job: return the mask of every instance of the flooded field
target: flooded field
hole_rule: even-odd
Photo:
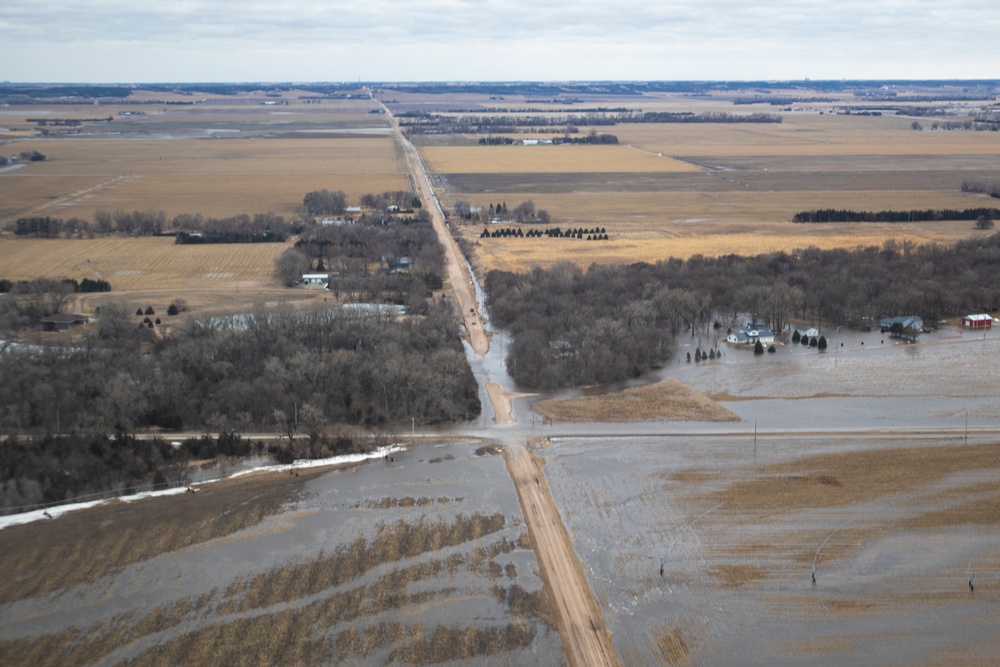
[[[633,427],[551,426],[547,445],[536,452],[545,459],[544,473],[624,664],[989,664],[1000,649],[994,629],[1000,604],[1000,392],[1000,338],[949,329],[922,336],[919,345],[900,344],[877,332],[833,334],[827,353],[794,344],[765,355],[727,347],[720,363],[673,363],[655,376],[674,377],[712,396],[743,419],[733,425],[665,422],[645,424],[645,434]]]
[[[499,665],[559,664],[562,659],[561,640],[550,619],[534,554],[530,549],[523,518],[502,457],[483,443],[469,441],[440,446],[424,445],[350,470],[269,479],[275,506],[241,526],[128,562],[107,532],[127,533],[129,541],[156,541],[172,528],[165,503],[186,503],[187,529],[216,521],[219,514],[238,514],[256,497],[254,476],[233,484],[249,498],[231,497],[215,485],[203,486],[199,493],[94,509],[0,532],[6,562],[23,573],[4,587],[0,648],[7,664],[246,664],[247,654],[258,664],[414,664],[470,659]],[[55,564],[30,564],[53,531],[60,531],[79,556],[101,562],[101,547],[111,560],[108,569],[80,579],[65,571],[56,586],[46,579],[58,575]],[[135,518],[158,513],[162,520],[138,526]]]

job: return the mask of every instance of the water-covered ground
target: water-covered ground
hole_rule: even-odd
[[[679,378],[691,387],[714,395],[744,420],[735,424],[654,422],[641,425],[545,425],[552,441],[538,453],[545,458],[545,475],[625,664],[932,664],[988,663],[1000,648],[994,627],[1000,596],[1000,534],[988,510],[971,518],[948,508],[996,502],[1000,471],[993,457],[938,477],[931,483],[902,481],[871,497],[838,499],[792,504],[761,510],[733,509],[726,490],[763,476],[784,475],[792,485],[820,480],[849,490],[853,479],[815,471],[774,473],[772,466],[835,453],[885,452],[876,465],[893,466],[893,452],[912,447],[946,448],[997,442],[1000,423],[1000,337],[950,329],[922,336],[920,345],[901,344],[877,332],[835,334],[826,353],[798,345],[783,346],[772,355],[727,348],[721,361],[696,364],[676,361],[653,376]],[[811,562],[818,563],[818,586],[811,585]],[[970,575],[978,583],[973,597],[967,587]]]
[[[439,445],[425,444],[355,467],[313,477],[281,511],[237,532],[135,562],[90,583],[6,602],[1,611],[0,639],[8,656],[30,657],[49,642],[60,651],[65,633],[93,638],[119,627],[125,638],[93,664],[157,664],[160,659],[186,655],[203,645],[205,632],[217,634],[218,659],[229,660],[239,648],[220,648],[238,640],[250,624],[262,622],[299,648],[270,649],[283,665],[320,658],[320,664],[378,664],[470,659],[498,665],[559,664],[563,660],[559,633],[544,620],[540,605],[542,585],[535,556],[528,545],[522,514],[502,456],[483,442],[468,440]],[[156,503],[179,502],[173,497],[144,500],[129,506],[150,513],[150,533],[135,530],[136,539],[156,540]],[[68,517],[5,529],[1,537],[31,539],[26,530],[57,531]],[[211,484],[195,494],[178,497],[186,503],[208,502]],[[98,656],[102,650],[93,648],[69,658]],[[255,477],[244,477],[242,490],[253,489]],[[280,630],[307,623],[306,629]],[[310,653],[292,652],[310,646]]]

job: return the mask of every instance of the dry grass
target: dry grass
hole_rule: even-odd
[[[516,146],[427,146],[421,150],[427,170],[437,173],[578,173],[605,172],[630,173],[639,172],[697,172],[699,168],[687,163],[641,151],[625,146]]]
[[[695,664],[692,655],[692,649],[695,642],[691,633],[684,629],[670,626],[665,626],[653,631],[653,635],[657,651],[666,664],[673,665],[687,666]]]
[[[768,571],[762,567],[745,563],[733,563],[729,564],[719,564],[712,566],[709,570],[710,574],[718,579],[724,588],[742,588],[756,583],[768,577]]]
[[[97,210],[164,210],[169,217],[186,212],[215,217],[271,211],[291,218],[306,192],[318,189],[344,190],[355,204],[362,193],[409,188],[408,177],[391,135],[364,137],[241,139],[88,139],[23,140],[12,145],[18,150],[41,150],[49,159],[0,175],[0,225],[25,215],[49,215],[65,218],[74,216],[90,219]]]
[[[628,389],[615,393],[596,396],[584,396],[566,399],[549,399],[535,403],[532,408],[547,419],[558,422],[631,422],[657,420],[688,421],[739,421],[738,417],[701,393],[688,388],[678,380],[668,379],[652,385]]]
[[[767,512],[843,506],[896,494],[911,493],[926,485],[953,475],[971,471],[1000,468],[1000,443],[982,445],[962,446],[919,447],[826,454],[760,468],[753,479],[742,481],[719,493],[718,501],[725,501],[727,510]],[[977,523],[1000,524],[1000,514],[987,512],[979,515]],[[955,512],[952,525],[966,523],[965,515]]]
[[[0,601],[6,602],[43,595],[81,584],[87,584],[120,571],[127,566],[163,554],[198,545],[251,528],[296,498],[304,483],[320,473],[303,473],[300,478],[277,474],[256,475],[251,479],[223,481],[203,486],[199,493],[148,499],[128,503],[114,502],[84,511],[65,514],[54,520],[10,527],[0,532],[0,550],[4,555],[6,577],[0,583]],[[154,510],[157,521],[149,522],[149,516]],[[241,508],[239,512],[230,511],[235,505]]]
[[[790,221],[795,212],[820,208],[852,208],[870,210],[947,207],[964,208],[986,205],[982,200],[958,194],[899,191],[890,193],[870,192],[697,193],[608,195],[592,193],[541,195],[527,193],[466,197],[488,207],[490,201],[519,202],[529,198],[555,216],[554,224],[561,227],[605,227],[610,241],[591,242],[574,239],[480,239],[481,226],[458,228],[476,247],[476,262],[482,271],[497,270],[525,271],[536,265],[545,268],[566,260],[585,268],[593,263],[655,262],[673,257],[686,259],[696,254],[711,257],[730,254],[753,255],[812,247],[823,249],[881,246],[888,238],[920,244],[946,244],[989,232],[976,232],[971,223],[939,222],[891,224],[852,223],[817,225],[794,224]]]
[[[169,237],[110,237],[77,240],[25,239],[2,237],[0,241],[0,277],[10,280],[27,280],[37,278],[102,278],[110,282],[114,291],[145,289],[222,289],[235,294],[243,283],[242,289],[274,284],[272,277],[275,259],[291,244],[282,243],[178,245]],[[170,300],[165,301],[163,312]]]

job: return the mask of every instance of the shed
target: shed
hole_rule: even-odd
[[[85,325],[90,321],[87,316],[76,314],[57,314],[41,319],[41,324],[44,331],[64,331],[68,330],[72,327]]]
[[[987,314],[972,314],[961,317],[962,326],[975,329],[983,329],[992,327],[993,319],[991,315]]]

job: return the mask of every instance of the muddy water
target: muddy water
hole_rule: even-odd
[[[370,541],[384,525],[453,522],[456,516],[503,514],[505,523],[500,530],[415,556],[380,564],[359,577],[314,595],[283,603],[282,608],[295,609],[372,582],[398,569],[455,558],[459,565],[407,585],[401,593],[430,594],[429,601],[419,608],[404,607],[362,616],[318,630],[333,642],[341,632],[396,623],[433,633],[435,628],[503,628],[513,623],[526,623],[535,636],[526,648],[499,652],[483,659],[495,665],[561,664],[562,652],[559,633],[534,616],[520,615],[516,620],[504,602],[498,601],[495,590],[517,587],[529,594],[542,590],[535,553],[521,545],[487,558],[483,565],[475,567],[477,549],[487,549],[501,541],[517,545],[526,531],[518,502],[501,455],[480,449],[485,443],[471,440],[436,446],[426,445],[393,455],[393,461],[378,460],[354,468],[332,472],[309,481],[300,500],[283,512],[237,534],[132,565],[93,584],[39,599],[28,599],[6,604],[0,614],[0,640],[33,637],[74,627],[84,629],[102,622],[114,626],[124,611],[136,610],[140,617],[153,609],[211,592],[219,597],[232,583],[295,563],[323,557],[362,538]],[[112,652],[101,664],[123,662],[200,627],[230,623],[262,613],[275,613],[275,608],[237,612],[221,610],[215,598],[196,625],[182,624],[137,637]],[[365,658],[364,664],[385,664],[394,646],[386,644]],[[481,570],[492,561],[501,575],[489,576]]]
[[[625,664],[653,664],[664,660],[655,641],[670,634],[704,664],[912,664],[933,655],[978,659],[998,649],[996,635],[964,592],[967,570],[980,569],[980,591],[999,580],[995,564],[984,555],[1000,551],[1000,537],[993,531],[960,525],[920,532],[893,531],[884,537],[857,544],[852,559],[823,561],[823,540],[835,543],[854,526],[880,527],[906,516],[913,505],[904,499],[887,499],[831,510],[801,511],[753,524],[727,519],[726,509],[703,499],[762,465],[823,453],[879,448],[906,446],[996,442],[1000,419],[1000,336],[993,332],[975,334],[949,329],[926,335],[916,345],[897,342],[877,332],[833,334],[826,353],[798,345],[779,346],[774,354],[755,355],[749,350],[726,348],[720,362],[684,363],[687,341],[680,341],[678,359],[641,379],[599,391],[670,377],[713,395],[743,419],[737,424],[649,422],[644,424],[547,426],[552,443],[541,451],[547,480]],[[992,470],[941,481],[940,492],[1000,482]],[[739,586],[726,586],[716,575],[721,567],[739,572],[758,567],[764,577]],[[808,565],[789,562],[789,554],[816,554],[820,563],[820,588],[811,589]],[[685,483],[679,474],[688,471],[701,481]],[[870,611],[844,614],[836,604]]]

